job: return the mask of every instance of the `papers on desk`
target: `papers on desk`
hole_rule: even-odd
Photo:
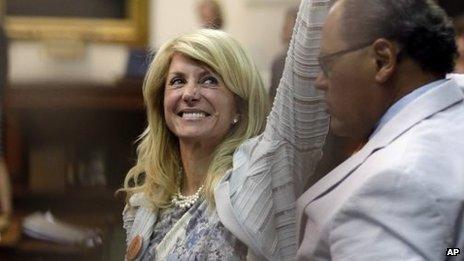
[[[90,248],[94,247],[102,243],[101,237],[96,229],[90,229],[77,227],[59,220],[58,220],[49,212],[44,213],[36,212],[24,218],[23,225],[23,233],[33,238],[63,244],[84,246]]]

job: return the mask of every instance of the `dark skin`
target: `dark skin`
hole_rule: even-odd
[[[350,138],[348,137],[342,137],[336,136],[330,129],[323,148],[323,155],[321,159],[318,163],[314,174],[309,176],[307,183],[305,187],[309,188],[326,174],[328,173],[348,158],[364,144],[364,141]]]
[[[378,38],[369,46],[336,58],[330,66],[330,75],[319,74],[316,83],[316,87],[324,91],[332,118],[330,131],[325,144],[323,156],[317,167],[316,172],[308,181],[306,187],[309,187],[364,146],[372,133],[377,123],[390,106],[406,95],[423,85],[444,77],[444,75],[439,75],[423,71],[419,65],[405,55],[398,59],[398,53],[402,50],[395,41],[383,38]],[[344,28],[341,19],[343,8],[343,0],[334,5],[330,12],[323,30],[321,55],[328,54],[351,48],[356,41],[345,41],[355,39],[346,39],[342,38]]]
[[[330,75],[319,74],[316,81],[316,88],[324,91],[331,118],[331,128],[335,135],[353,138],[359,140],[367,140],[374,129],[376,124],[391,105],[412,91],[443,76],[421,70],[420,66],[406,55],[400,61],[397,56],[401,49],[395,41],[384,38],[380,38],[373,41],[371,45],[345,54],[334,59],[330,67]],[[333,53],[352,47],[347,42],[355,42],[343,40],[343,3],[346,1],[342,0],[336,3],[330,11],[322,32],[321,55]]]

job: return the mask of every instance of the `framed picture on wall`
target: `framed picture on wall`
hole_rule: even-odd
[[[0,0],[3,1],[5,13],[5,25],[7,33],[11,39],[29,40],[66,39],[86,41],[118,43],[123,43],[131,45],[144,45],[147,43],[148,15],[148,0],[35,0]]]

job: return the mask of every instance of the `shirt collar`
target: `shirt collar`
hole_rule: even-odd
[[[405,107],[423,94],[435,87],[440,85],[449,80],[450,79],[441,79],[427,84],[420,87],[414,90],[397,101],[391,106],[389,108],[384,114],[381,118],[376,125],[374,132],[370,135],[369,139],[373,137],[382,127],[396,115]]]

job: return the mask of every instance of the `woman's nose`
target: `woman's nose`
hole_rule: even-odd
[[[182,95],[183,100],[189,103],[192,102],[196,101],[200,99],[200,91],[199,86],[195,83],[188,83],[184,88],[183,97]]]

